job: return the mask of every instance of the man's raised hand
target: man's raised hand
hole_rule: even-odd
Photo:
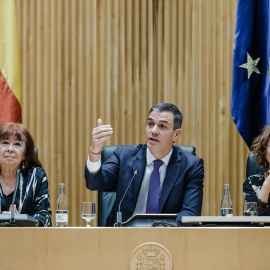
[[[113,130],[111,126],[112,125],[103,125],[102,120],[100,119],[98,119],[98,126],[93,129],[92,134],[92,144],[90,148],[90,158],[91,162],[94,158],[94,160],[98,159],[94,157],[94,155],[98,155],[101,153],[104,142],[105,141],[111,138],[112,134],[113,134]]]

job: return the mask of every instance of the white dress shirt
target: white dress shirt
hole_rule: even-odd
[[[86,162],[87,167],[91,174],[95,174],[100,169],[101,165],[101,159],[98,160],[100,161],[95,162],[91,162],[89,158],[89,157],[88,155],[87,164]]]
[[[149,149],[147,147],[146,166],[145,171],[138,198],[134,213],[133,214],[141,213],[145,213],[146,211],[146,207],[147,203],[149,186],[151,175],[154,169],[154,160],[156,159],[151,153]],[[172,149],[169,154],[161,159],[163,162],[159,169],[160,177],[160,195],[162,190],[163,184],[165,178],[167,167],[172,153]]]

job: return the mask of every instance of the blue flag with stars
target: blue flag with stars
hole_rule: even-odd
[[[248,147],[250,147],[254,138],[260,134],[264,126],[270,125],[270,94],[269,90],[270,62],[270,20],[269,16],[270,12],[270,7],[269,0],[239,0],[237,7],[233,60],[232,92],[231,107],[231,112],[232,118],[238,130]]]

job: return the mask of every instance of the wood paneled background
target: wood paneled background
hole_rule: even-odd
[[[86,190],[84,176],[84,165],[88,154],[91,138],[91,130],[96,124],[98,116],[102,118],[104,123],[110,123],[114,129],[114,134],[108,144],[136,144],[145,142],[145,126],[149,108],[158,102],[170,102],[176,104],[184,115],[181,138],[179,144],[194,145],[197,149],[197,155],[203,158],[205,163],[205,182],[203,208],[203,215],[219,215],[220,204],[225,183],[229,183],[235,215],[241,215],[243,198],[242,187],[248,150],[232,122],[230,111],[233,41],[237,0],[23,0],[17,0],[17,15],[22,81],[22,99],[23,121],[32,134],[39,151],[39,156],[48,175],[51,204],[54,214],[60,181],[65,183],[69,206],[69,226],[86,226],[80,215],[80,205],[82,201],[97,201],[97,193]]]

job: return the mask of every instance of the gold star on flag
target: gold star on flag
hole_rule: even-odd
[[[256,67],[260,59],[261,58],[258,58],[255,60],[252,59],[248,53],[247,54],[247,63],[243,64],[238,67],[245,68],[248,70],[248,79],[249,79],[252,73],[255,72],[259,74],[260,74],[260,73],[257,67]]]

